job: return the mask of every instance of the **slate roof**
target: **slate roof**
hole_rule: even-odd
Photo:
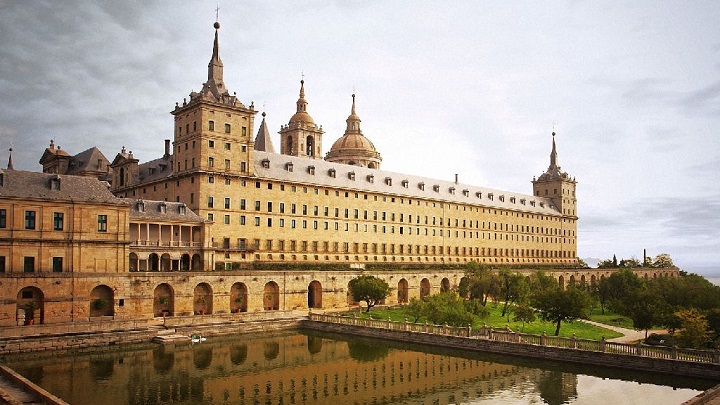
[[[385,171],[356,166],[265,152],[256,151],[254,157],[256,161],[255,171],[258,178],[307,184],[309,186],[324,186],[361,192],[392,194],[398,197],[425,199],[486,207],[519,211],[537,214],[557,216],[561,215],[550,199],[524,194],[423,177]],[[310,167],[314,168],[314,174],[311,173]],[[329,174],[334,170],[334,178]],[[292,165],[291,172],[288,164]],[[265,168],[264,163],[270,166]]]
[[[110,192],[108,183],[97,179],[93,177],[77,176],[14,170],[0,170],[0,176],[2,176],[2,185],[0,185],[0,197],[31,199],[48,199],[64,201],[74,201],[98,203],[127,204],[121,199],[116,197]],[[53,180],[59,180],[59,188],[52,187]]]
[[[184,222],[194,222],[201,223],[205,221],[191,210],[183,203],[179,202],[172,202],[135,199],[122,199],[131,205],[129,216],[131,220],[135,219],[150,220]],[[160,209],[163,204],[165,207],[165,213]],[[185,208],[183,213],[181,207]],[[139,209],[144,206],[144,210]]]

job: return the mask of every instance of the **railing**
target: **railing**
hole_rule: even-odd
[[[496,329],[484,326],[478,330],[472,331],[470,327],[456,327],[445,325],[438,325],[403,322],[352,317],[325,314],[311,313],[310,320],[314,321],[373,328],[445,335],[512,343],[519,344],[552,347],[576,350],[599,352],[653,358],[675,360],[700,363],[720,364],[720,350],[701,350],[672,347],[652,346],[641,344],[630,344],[609,342],[604,339],[600,340],[578,339],[574,335],[570,338],[562,337],[530,334],[514,332],[508,328],[504,329]]]
[[[146,240],[136,240],[131,242],[131,246],[161,247],[202,247],[202,242],[176,241],[168,241]]]

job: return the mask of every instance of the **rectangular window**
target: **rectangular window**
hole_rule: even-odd
[[[224,215],[224,223],[229,225],[230,223],[230,215]]]
[[[53,229],[57,231],[61,231],[63,230],[64,214],[59,212],[55,212],[53,215]]]
[[[267,205],[267,212],[272,212],[273,210],[273,206],[272,208],[273,203],[272,202],[268,202]]]
[[[25,229],[35,229],[36,225],[36,212],[34,211],[25,211]]]
[[[231,165],[231,161],[229,159],[225,159],[225,169],[228,170],[229,170]]]
[[[280,213],[284,213],[285,211],[285,205],[284,203],[280,203],[279,206],[279,211]]]
[[[225,123],[225,133],[231,133],[231,124],[229,123]]]
[[[246,223],[246,218],[243,214],[241,217],[240,215],[240,225],[245,225]]]
[[[208,204],[207,202],[208,208],[214,208],[214,198],[213,196],[209,196],[208,199]]]
[[[63,270],[63,258],[61,257],[53,257],[52,262],[52,271],[55,272],[62,272]]]
[[[210,148],[214,148],[214,140],[209,140],[208,143],[208,147]]]
[[[254,220],[255,226],[260,226],[260,219],[259,217],[255,217]]]
[[[210,120],[208,123],[208,128],[210,131],[214,131],[214,123],[215,125],[214,121]]]
[[[256,200],[255,203],[255,211],[260,211],[261,207],[261,202]]]
[[[214,167],[214,158],[212,157],[208,157],[208,166],[210,167]]]
[[[241,162],[240,164],[240,168],[241,172],[246,172],[247,168],[246,170],[246,162]]]
[[[0,273],[5,273],[6,271],[6,260],[5,256],[0,256]]]
[[[231,144],[229,143],[224,143],[224,149],[227,150],[231,150]]]
[[[107,215],[98,215],[98,232],[107,232]]]
[[[226,209],[230,209],[231,203],[231,199],[229,198],[225,198],[224,201],[224,208]]]
[[[23,271],[27,273],[31,273],[35,271],[35,257],[24,257],[23,267]]]
[[[240,202],[240,208],[241,210],[245,210],[246,208],[246,201],[245,199],[241,199]]]
[[[208,213],[207,216],[208,221],[214,221],[214,217],[213,213]]]
[[[7,222],[7,213],[6,209],[0,209],[0,228],[6,228]]]

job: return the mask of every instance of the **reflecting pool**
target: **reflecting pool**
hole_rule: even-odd
[[[191,344],[189,340],[172,345],[148,344],[87,350],[65,354],[43,353],[8,356],[3,360],[12,368],[49,391],[74,405],[211,404],[428,404],[630,404],[634,403],[679,404],[715,384],[711,381],[666,376],[478,353],[312,332],[289,331],[281,333],[212,337],[203,343]]]

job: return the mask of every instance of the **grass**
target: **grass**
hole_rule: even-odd
[[[591,313],[589,317],[590,320],[608,325],[613,326],[621,327],[629,329],[633,329],[633,324],[632,320],[628,317],[618,314],[606,309],[604,314],[602,314],[600,309],[594,309]]]
[[[512,321],[513,315],[511,314],[508,322],[508,317],[501,317],[502,305],[496,305],[492,303],[487,303],[491,313],[487,318],[483,319],[476,317],[473,323],[473,329],[480,329],[485,323],[488,327],[499,328],[504,328],[508,325],[513,331],[518,331],[522,329],[522,333],[535,334],[541,334],[544,332],[548,335],[554,335],[556,324],[537,319],[531,323],[526,323],[523,328],[522,322],[516,322]],[[607,339],[623,336],[622,334],[610,330],[585,323],[578,320],[570,323],[562,322],[559,336],[564,337],[571,337],[574,333],[577,338],[596,340],[601,340],[603,337]],[[394,308],[375,308],[371,309],[370,313],[361,312],[358,316],[387,320],[388,318],[394,321],[403,321],[407,320],[412,322],[414,318],[406,314],[402,307],[396,307]],[[419,323],[425,322],[425,318],[420,318]]]

